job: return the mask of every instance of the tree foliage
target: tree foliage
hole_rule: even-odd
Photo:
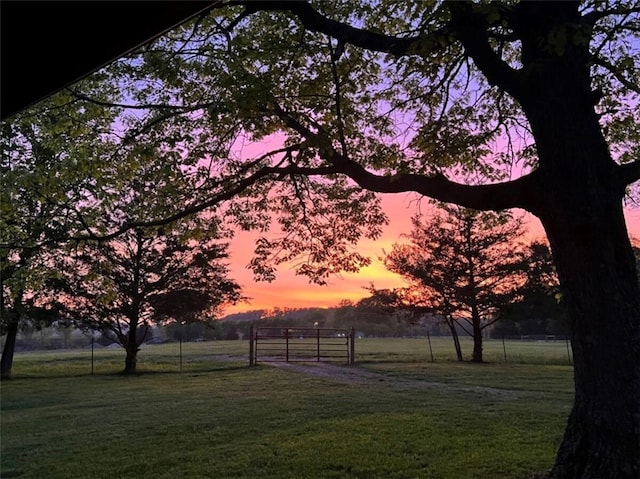
[[[106,184],[105,168],[96,168],[96,159],[101,157],[109,140],[103,140],[110,132],[115,112],[106,111],[93,104],[82,104],[67,94],[61,94],[42,103],[36,111],[27,112],[12,121],[2,123],[0,173],[0,274],[1,296],[0,313],[3,331],[8,335],[2,353],[1,371],[3,380],[11,376],[16,335],[40,308],[46,280],[54,271],[43,260],[42,252],[45,246],[51,254],[61,240],[86,231],[89,224],[101,222],[96,206],[96,195]],[[93,83],[96,94],[99,88]]]
[[[108,241],[88,242],[70,252],[68,256],[51,259],[63,273],[52,282],[52,289],[59,294],[64,305],[63,315],[91,329],[106,333],[126,350],[125,373],[135,373],[137,353],[152,325],[173,322],[182,323],[213,319],[219,315],[222,307],[243,300],[238,284],[228,278],[226,245],[213,238],[199,237],[193,240],[186,229],[181,230],[176,227],[173,231],[160,233],[154,230],[136,228]]]
[[[416,302],[430,313],[440,315],[450,322],[468,323],[463,328],[474,340],[473,362],[482,362],[482,344],[483,330],[499,319],[499,309],[515,300],[525,282],[527,268],[523,245],[519,244],[523,231],[522,218],[514,218],[509,212],[482,212],[454,206],[438,205],[433,215],[426,222],[419,216],[413,217],[413,230],[407,235],[408,243],[395,244],[392,250],[384,258],[384,264],[390,270],[403,276],[409,285],[404,291],[396,292],[396,297],[404,298],[398,306],[410,307]]]
[[[549,247],[545,240],[537,239],[527,245],[524,251],[525,259],[527,264],[526,279],[520,291],[520,297],[515,301],[506,305],[500,309],[500,316],[501,320],[492,331],[497,335],[523,335],[536,334],[569,336],[566,308],[561,294],[557,275]]]

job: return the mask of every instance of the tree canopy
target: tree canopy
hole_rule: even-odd
[[[413,218],[413,229],[406,237],[408,242],[395,244],[392,249],[384,258],[384,264],[388,269],[402,275],[409,285],[401,291],[397,290],[393,296],[400,298],[399,302],[394,301],[398,307],[410,309],[417,307],[421,310],[440,315],[452,324],[457,321],[474,340],[473,361],[483,362],[482,346],[483,330],[499,319],[499,312],[501,308],[517,299],[525,282],[528,269],[524,245],[519,243],[524,232],[521,218],[515,218],[508,212],[482,212],[455,206],[439,205],[431,217],[426,220],[418,216]]]
[[[182,221],[169,231],[161,232],[139,228],[128,231],[116,238],[101,242],[92,241],[71,250],[64,256],[56,256],[49,261],[61,273],[53,280],[49,281],[51,294],[61,306],[61,317],[69,319],[84,327],[106,334],[126,350],[125,373],[135,373],[137,353],[152,325],[173,322],[184,323],[214,319],[218,317],[223,307],[243,299],[238,285],[228,277],[226,245],[214,237],[194,236],[193,224]]]

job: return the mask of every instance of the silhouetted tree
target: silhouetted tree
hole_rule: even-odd
[[[461,207],[438,205],[437,211],[426,221],[414,216],[412,233],[408,234],[409,244],[394,244],[393,250],[384,257],[385,266],[390,270],[403,276],[410,285],[404,295],[404,303],[419,301],[430,308],[432,314],[442,315],[454,331],[454,319],[473,339],[474,346],[472,358],[473,362],[483,362],[482,346],[483,330],[499,319],[498,310],[516,298],[523,283],[526,266],[522,246],[517,243],[523,232],[522,221],[508,213],[482,212]],[[456,334],[454,341],[459,356],[460,352]]]
[[[227,258],[226,245],[215,239],[197,238],[191,239],[177,228],[170,233],[160,234],[155,230],[136,228],[115,239],[107,241],[90,243],[70,252],[68,257],[59,259],[64,275],[56,284],[59,290],[64,293],[65,313],[86,325],[101,331],[126,350],[124,373],[129,374],[136,372],[137,353],[152,324],[170,321],[185,322],[203,320],[217,316],[223,306],[242,300],[239,286],[227,277],[227,266],[223,261]]]
[[[548,244],[541,240],[536,240],[526,246],[524,252],[527,266],[526,275],[526,280],[520,291],[520,296],[517,300],[502,307],[499,312],[501,320],[495,327],[495,334],[552,334],[569,335],[567,313],[559,287],[559,283]]]

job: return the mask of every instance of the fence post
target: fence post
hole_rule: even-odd
[[[355,332],[354,327],[351,327],[349,331],[349,364],[352,365],[355,363],[355,349],[354,351],[355,343]]]
[[[320,333],[319,328],[316,328],[317,349],[317,362],[320,362]]]
[[[504,357],[504,362],[507,363],[507,354],[504,335],[503,333],[502,337],[502,341]]]
[[[182,349],[183,339],[183,328],[182,321],[179,326],[179,332],[180,336],[179,343],[179,367],[181,373],[183,370],[183,353]]]
[[[285,331],[285,355],[286,361],[288,364],[289,360],[289,328],[286,328]]]
[[[94,372],[94,345],[95,339],[92,332],[91,343],[91,373],[93,376]]]
[[[249,353],[250,357],[249,360],[250,366],[254,366],[255,364],[255,356],[254,335],[254,325],[252,324],[250,325],[249,344]]]

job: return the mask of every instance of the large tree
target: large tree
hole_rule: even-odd
[[[439,205],[427,221],[418,216],[413,218],[413,230],[407,235],[408,243],[396,243],[384,259],[384,264],[390,270],[403,276],[408,282],[407,292],[400,295],[412,302],[418,300],[429,307],[431,313],[444,316],[450,325],[456,320],[473,339],[472,361],[483,363],[483,330],[499,319],[499,310],[518,296],[526,278],[526,268],[524,248],[518,245],[524,232],[521,218],[515,218],[508,212],[485,212],[454,206]],[[455,345],[460,356],[459,343]]]
[[[105,109],[94,101],[98,98],[111,101],[118,99],[121,92],[98,75],[86,81],[85,86],[91,88],[94,102],[87,102],[67,92],[62,92],[2,123],[0,173],[0,327],[6,336],[0,365],[1,377],[7,380],[11,375],[17,333],[34,315],[42,315],[41,306],[46,302],[49,309],[57,310],[59,306],[46,299],[52,297],[46,283],[59,274],[50,258],[59,258],[80,242],[114,238],[139,224],[148,224],[160,216],[162,225],[170,224],[165,214],[183,203],[180,196],[198,188],[201,175],[185,157],[179,147],[172,147],[159,140],[152,144],[132,144],[121,121],[119,108]],[[217,228],[215,215],[209,215],[207,222],[211,231]],[[210,206],[218,200],[209,198]]]
[[[61,239],[86,231],[88,225],[100,226],[99,190],[103,185],[94,159],[103,155],[110,142],[113,119],[117,113],[106,111],[92,104],[82,104],[70,96],[62,94],[43,103],[36,109],[27,112],[10,122],[3,122],[0,144],[0,318],[3,334],[7,334],[0,364],[1,379],[8,379],[11,375],[16,337],[19,330],[37,312],[42,299],[42,285],[53,272],[51,265],[43,263],[43,254],[57,248]],[[102,172],[108,177],[109,166],[106,162]]]
[[[200,237],[196,239],[186,234],[183,221],[180,228],[174,227],[172,231],[159,234],[156,230],[138,228],[130,230],[109,241],[89,242],[70,250],[67,256],[53,259],[59,270],[64,271],[54,283],[53,289],[64,306],[62,314],[89,328],[102,331],[126,351],[124,374],[136,373],[137,354],[152,325],[169,322],[190,322],[215,318],[224,306],[241,300],[240,287],[228,277],[226,245],[213,238]]]
[[[640,296],[633,254],[623,215],[623,199],[640,174],[638,114],[638,3],[633,1],[396,2],[227,1],[213,3],[210,12],[132,53],[101,72],[110,86],[124,88],[119,106],[125,128],[123,150],[163,144],[163,152],[179,146],[203,175],[198,188],[184,191],[159,222],[207,208],[235,195],[227,210],[241,227],[267,229],[273,213],[280,218],[281,238],[259,240],[254,270],[262,278],[271,279],[274,271],[264,262],[277,250],[276,261],[287,261],[307,251],[307,259],[297,269],[317,281],[340,269],[356,269],[367,260],[348,248],[364,233],[376,237],[384,220],[372,196],[358,189],[389,193],[410,191],[477,210],[525,209],[541,219],[551,246],[569,316],[575,365],[575,400],[552,473],[556,477],[636,477],[640,470],[640,349]],[[91,87],[85,84],[72,88],[79,99],[93,98]],[[483,184],[469,184],[457,179],[473,171],[485,180]],[[132,226],[131,218],[123,218],[116,230]]]

